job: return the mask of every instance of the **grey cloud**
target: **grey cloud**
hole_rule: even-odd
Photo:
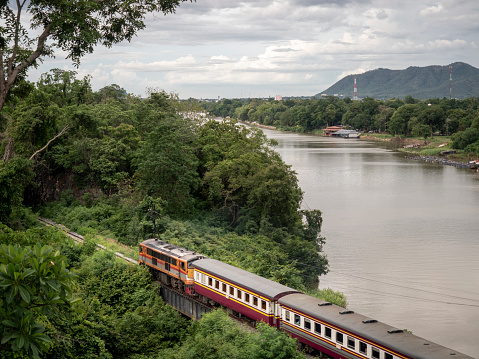
[[[272,51],[277,52],[291,52],[298,51],[291,48],[281,48],[279,49],[275,49]]]
[[[385,12],[387,11],[383,10],[379,12],[376,16],[377,19],[382,20],[387,18],[390,16]]]

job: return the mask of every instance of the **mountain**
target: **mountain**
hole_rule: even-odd
[[[356,76],[357,80],[358,98],[372,97],[378,99],[403,98],[408,95],[418,99],[441,98],[450,96],[450,74],[449,65],[445,66],[410,67],[404,70],[393,70],[381,68],[356,75],[348,75],[329,88],[315,96],[319,98],[322,94],[333,95],[338,94],[353,98],[354,77]],[[460,99],[471,97],[479,97],[479,69],[462,62],[457,62],[452,64],[452,97]]]

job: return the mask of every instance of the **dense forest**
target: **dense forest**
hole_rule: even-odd
[[[282,101],[250,99],[246,100],[231,99],[225,99],[219,102],[201,103],[205,110],[211,114],[216,116],[236,118],[242,121],[256,122],[260,124],[274,126],[279,129],[301,132],[320,132],[327,126],[343,126],[364,132],[387,133],[397,136],[411,136],[427,138],[436,135],[443,135],[452,136],[452,148],[462,151],[466,154],[479,155],[479,98],[468,98],[463,100],[435,98],[423,101],[418,100],[409,95],[404,99],[378,100],[371,98],[366,98],[359,101],[353,101],[349,98],[342,99],[332,96],[319,99],[289,99]]]
[[[116,84],[93,92],[88,78],[77,79],[74,72],[56,69],[44,74],[36,84],[23,80],[10,92],[0,116],[0,151],[3,155],[0,167],[0,282],[1,358],[46,357],[97,358],[217,358],[224,357],[271,358],[264,348],[275,347],[278,352],[272,357],[296,357],[295,341],[262,325],[255,334],[242,331],[222,313],[212,313],[199,323],[190,322],[162,303],[145,268],[119,263],[110,253],[96,252],[93,240],[96,236],[109,237],[135,250],[142,240],[155,236],[344,306],[344,296],[330,290],[317,291],[318,276],[328,271],[328,261],[321,248],[325,240],[321,235],[322,216],[319,210],[301,210],[302,193],[295,174],[273,149],[275,144],[259,130],[245,127],[233,120],[217,121],[195,115],[201,110],[196,103],[179,101],[175,95],[152,90],[146,99],[130,95]],[[50,218],[85,236],[88,243],[81,246],[73,245],[62,232],[41,227],[37,222],[38,215]]]

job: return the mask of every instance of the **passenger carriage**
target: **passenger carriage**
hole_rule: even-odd
[[[193,251],[156,239],[148,239],[139,245],[139,263],[147,265],[154,277],[169,286],[178,288],[194,300],[200,299],[205,303],[222,305],[234,314],[250,318],[255,321],[262,321],[286,332],[304,344],[336,358],[403,359],[473,359],[453,350],[343,308],[310,296],[288,287],[217,260],[208,258]]]
[[[263,321],[273,326],[278,326],[279,322],[279,309],[276,302],[282,296],[292,293],[300,293],[296,290],[285,286],[246,271],[227,264],[214,259],[206,258],[194,262],[195,293],[210,299],[219,304],[256,321]]]
[[[452,350],[409,333],[335,305],[301,293],[281,297],[278,301],[281,315],[281,321],[280,328],[303,343],[335,358],[406,359],[460,359],[465,359],[470,357]]]

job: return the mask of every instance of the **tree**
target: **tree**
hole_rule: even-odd
[[[18,77],[24,75],[28,67],[35,66],[47,56],[53,56],[55,48],[65,51],[76,66],[80,64],[80,60],[85,54],[92,53],[95,46],[100,44],[108,47],[125,40],[130,41],[137,32],[145,27],[144,19],[147,13],[154,12],[173,13],[180,3],[188,0],[136,0],[127,2],[120,0],[94,0],[82,1],[60,0],[2,0],[0,4],[0,13],[5,22],[0,31],[0,112],[3,107],[8,94]],[[31,27],[38,36],[34,38],[22,19],[23,14],[31,17]]]
[[[418,123],[413,126],[411,132],[413,136],[418,137],[424,137],[425,143],[429,134],[431,134],[431,130],[430,126],[423,124]]]
[[[45,327],[43,323],[64,308],[68,308],[72,302],[71,282],[73,274],[66,269],[66,258],[49,246],[42,246],[38,244],[32,248],[9,245],[0,245],[0,318],[1,324],[0,328],[1,346],[9,345],[13,351],[24,350],[31,357],[37,357],[51,340],[44,333]]]
[[[173,117],[169,120],[170,124],[165,123],[157,126],[152,132],[146,135],[145,142],[138,155],[138,168],[136,175],[139,180],[139,186],[146,194],[161,198],[168,202],[168,208],[171,212],[186,213],[192,208],[193,200],[192,193],[200,186],[200,179],[197,172],[198,162],[191,144],[193,140],[193,136],[182,119]]]
[[[8,223],[13,212],[20,207],[22,202],[24,189],[33,177],[33,173],[31,169],[31,161],[22,158],[18,158],[9,162],[2,167],[0,171],[0,223]]]
[[[278,228],[290,228],[295,226],[299,217],[298,211],[302,197],[294,171],[281,160],[280,156],[271,149],[273,142],[267,139],[261,131],[237,125],[235,121],[225,121],[220,123],[215,121],[209,121],[199,128],[198,138],[200,165],[200,172],[204,173],[203,177],[205,194],[210,205],[221,210],[235,227],[244,228],[253,224],[259,227],[267,222]]]

